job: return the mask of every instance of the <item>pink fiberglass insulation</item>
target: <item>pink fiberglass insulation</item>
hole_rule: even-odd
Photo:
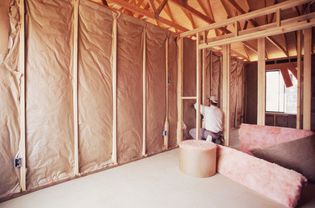
[[[73,151],[74,147],[73,136],[73,110],[72,87],[72,60],[71,56],[72,52],[72,20],[73,6],[70,0],[27,0],[27,53],[26,72],[27,70],[26,95],[27,159],[27,188],[32,189],[72,177],[74,173],[73,169],[74,165]]]
[[[240,149],[245,152],[250,153],[251,150],[259,148],[263,148],[268,147],[285,142],[303,138],[315,134],[311,131],[305,130],[299,130],[291,128],[278,127],[266,126],[254,125],[246,124],[242,124],[239,131]]]
[[[113,101],[112,90],[112,70],[111,66],[112,34],[113,21],[112,12],[104,7],[88,1],[81,0],[79,10],[79,67],[78,71],[79,83],[78,95],[79,105],[79,150],[80,172],[87,172],[99,169],[106,166],[111,160],[112,154],[112,133],[113,109],[112,105]]]
[[[228,147],[220,146],[218,148],[218,172],[223,175],[265,196],[287,207],[295,207],[300,197],[303,183],[306,182],[306,178],[302,175],[292,170],[287,169],[280,166],[252,156],[237,150]]]

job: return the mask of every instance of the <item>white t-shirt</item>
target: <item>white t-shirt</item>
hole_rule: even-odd
[[[204,117],[204,125],[205,129],[215,133],[221,132],[223,129],[223,113],[217,106],[211,105],[210,106],[200,105],[200,112]],[[197,105],[196,102],[194,106],[196,110]]]

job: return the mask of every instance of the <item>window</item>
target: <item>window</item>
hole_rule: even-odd
[[[279,69],[274,71],[270,71],[266,72],[266,111],[271,112],[279,112],[291,114],[296,114],[297,110],[297,80],[289,70],[289,75],[293,86],[289,87],[286,87],[281,73]]]

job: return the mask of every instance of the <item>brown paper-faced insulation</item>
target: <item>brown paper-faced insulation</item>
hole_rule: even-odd
[[[172,35],[169,35],[168,44],[169,44],[168,67],[169,65],[168,78],[168,100],[169,114],[168,112],[169,118],[169,147],[172,148],[176,146],[177,144],[177,131],[176,133],[177,127],[177,51],[176,36]]]
[[[166,72],[165,42],[166,40],[166,31],[152,25],[147,25],[146,54],[146,71],[147,93],[146,91],[147,105],[146,111],[147,113],[146,120],[147,126],[146,133],[146,144],[147,154],[151,154],[159,152],[163,150],[164,141],[162,132],[163,132],[166,115]]]
[[[78,92],[79,108],[79,151],[80,171],[85,172],[92,171],[104,167],[112,157],[112,128],[113,112],[112,83],[111,60],[112,38],[112,27],[113,23],[112,13],[103,7],[93,3],[82,0],[79,9],[79,88]]]
[[[117,60],[117,133],[117,146],[118,162],[121,163],[127,162],[136,159],[141,158],[142,148],[143,107],[142,79],[143,57],[143,39],[144,23],[123,15],[118,18],[117,24],[118,23]]]
[[[183,95],[186,96],[196,96],[196,45],[194,40],[188,39],[185,38],[183,42]],[[184,100],[183,105],[183,118],[186,129],[184,132],[184,138],[188,138],[189,136],[189,131],[191,128],[195,128],[195,124],[196,124],[195,120],[196,118],[195,117],[196,113],[193,104],[197,101],[193,100]]]
[[[9,6],[9,1],[5,0],[0,2],[0,16],[7,16],[7,18],[0,18],[0,40],[3,44],[0,53],[3,57],[0,61],[0,199],[20,191],[19,178],[19,169],[15,169],[13,166],[13,160],[18,151],[19,140],[20,136],[19,122],[20,116],[19,117],[20,94],[19,87],[21,75],[18,71],[18,64],[19,30],[20,32],[19,23],[19,19],[18,6],[15,1],[11,1],[11,6]],[[10,37],[11,41],[8,41]]]
[[[26,68],[27,74],[26,100],[27,136],[27,187],[30,189],[65,179],[73,176],[73,150],[74,146],[73,141],[73,108],[71,76],[72,20],[73,7],[70,0],[27,0],[27,8],[27,64]]]

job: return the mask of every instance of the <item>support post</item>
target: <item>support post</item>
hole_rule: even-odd
[[[302,35],[301,31],[297,31],[297,108],[296,123],[296,127],[297,129],[301,129],[301,92],[302,86],[301,79],[302,69],[301,54],[302,50],[301,49],[301,39],[302,41],[301,35]]]
[[[207,95],[206,92],[206,82],[205,84],[206,79],[205,81],[206,75],[206,68],[205,66],[206,54],[205,54],[207,49],[202,49],[202,97],[201,95],[202,99],[202,104],[206,104],[206,101],[205,103]]]
[[[112,136],[112,162],[117,165],[117,15],[113,14],[113,20],[112,39],[112,83],[113,103],[113,111]]]
[[[257,110],[257,124],[260,125],[265,125],[265,75],[265,38],[262,38],[258,39],[258,89],[257,87],[258,91]]]
[[[222,50],[223,48],[223,70],[222,74],[223,78],[223,88],[222,90],[223,94],[223,98],[222,109],[224,113],[225,118],[224,121],[224,144],[225,146],[229,146],[230,128],[230,104],[229,100],[230,90],[230,65],[231,53],[231,47],[228,43],[228,45],[223,45]]]
[[[196,110],[196,140],[199,140],[200,135],[201,121],[201,116],[200,112],[201,98],[200,100],[201,94],[201,82],[200,65],[200,57],[199,42],[200,40],[199,33],[197,33],[196,46],[196,99],[197,97],[196,102],[197,103]]]
[[[178,38],[177,40],[178,52],[178,56],[177,54],[178,60],[177,67],[178,65],[177,74],[177,144],[178,146],[183,139],[183,132],[182,128],[183,118],[183,102],[181,98],[182,98],[183,94],[183,38]]]
[[[74,135],[74,173],[76,176],[79,175],[79,159],[78,150],[79,146],[78,131],[78,26],[79,22],[78,18],[79,8],[79,0],[74,0],[74,14],[73,12],[74,18],[74,23],[73,50],[73,84],[73,109]]]
[[[21,189],[22,191],[26,191],[26,126],[25,124],[26,120],[25,99],[25,87],[26,83],[25,68],[25,4],[24,0],[20,0],[19,10],[20,16],[21,25],[19,37],[19,62],[18,69],[21,74],[20,87],[20,133],[19,152],[20,156],[22,159],[22,165],[20,169],[20,177],[19,177]]]
[[[142,79],[143,83],[141,84],[143,84],[142,89],[143,87],[143,93],[142,91],[143,97],[143,123],[142,136],[143,140],[142,145],[142,155],[145,156],[146,156],[146,85],[147,87],[146,82],[146,28],[144,28],[143,37],[143,71],[142,75],[143,75]]]
[[[304,56],[303,83],[303,129],[307,130],[311,130],[311,94],[312,96],[311,89],[311,74],[312,68],[311,64],[312,42],[312,28],[310,28],[304,30]]]
[[[168,75],[169,69],[168,64],[168,51],[169,53],[168,40],[170,39],[166,38],[165,43],[165,87],[166,105],[166,109],[165,120],[163,136],[164,138],[164,149],[166,150],[168,149],[169,131],[169,119],[168,121],[169,113],[169,108],[168,104],[169,102],[168,85]]]

